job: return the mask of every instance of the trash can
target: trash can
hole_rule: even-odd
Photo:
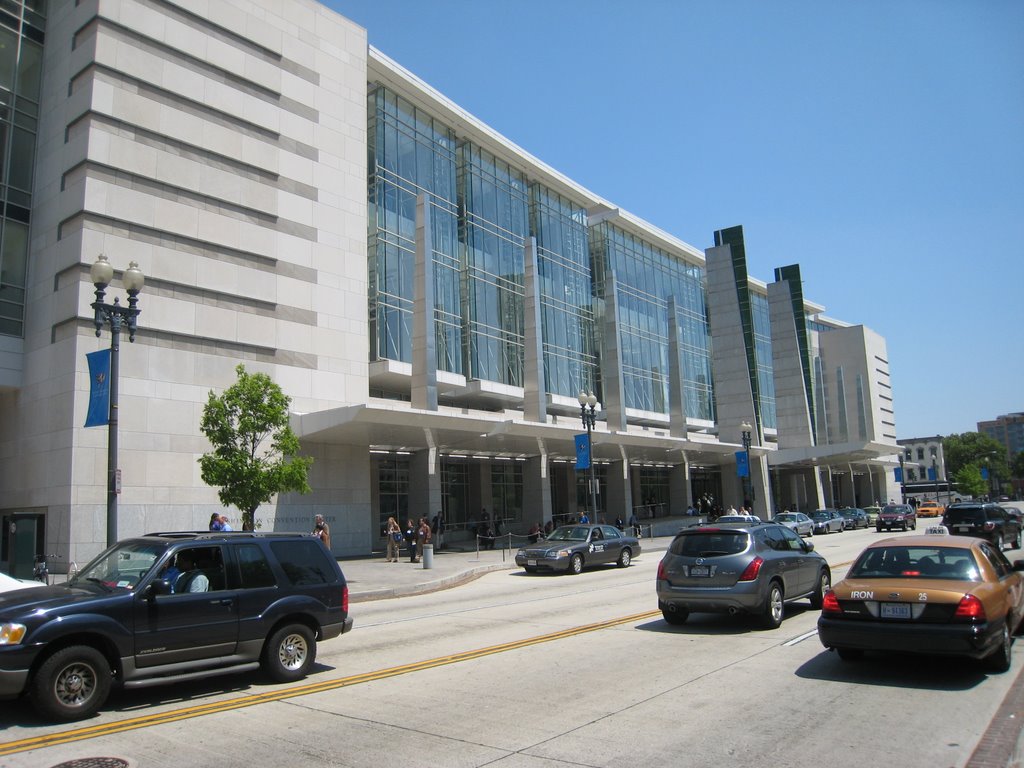
[[[431,569],[433,566],[433,560],[434,548],[433,544],[428,543],[423,545],[421,554],[423,569]]]

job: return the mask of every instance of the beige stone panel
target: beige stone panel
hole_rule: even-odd
[[[192,384],[195,373],[195,355],[165,347],[149,347],[147,375],[154,383],[154,396],[169,397],[173,394],[176,399],[189,400],[195,397],[195,388]]]
[[[278,279],[274,274],[265,271],[250,269],[239,269],[236,278],[236,289],[240,295],[263,301],[277,302],[277,291]]]
[[[157,433],[163,438],[161,442],[167,444],[166,438],[167,434],[190,434],[195,431],[196,425],[193,421],[194,416],[192,403],[169,400],[146,399],[145,403],[146,409],[145,425],[150,434]]]
[[[171,107],[143,100],[147,111],[156,111],[158,120],[154,130],[159,133],[189,143],[207,146],[202,140],[206,137],[206,132],[210,125],[200,117]],[[129,121],[145,124],[141,117]]]
[[[317,131],[317,124],[304,117],[285,110],[277,110],[278,129],[282,134],[302,143],[320,147],[322,161],[324,145],[320,143]]]
[[[197,235],[199,239],[232,247],[238,242],[240,229],[244,227],[253,226],[232,218],[227,217],[211,211],[197,210],[198,220]]]
[[[251,314],[240,316],[237,326],[237,340],[241,343],[252,344],[262,346],[278,347],[277,338],[277,328],[278,322],[274,318]]]
[[[134,190],[117,187],[98,180],[90,180],[87,186],[91,190],[94,184],[98,186],[102,185],[106,187],[105,204],[104,208],[95,208],[90,204],[88,209],[104,213],[127,221],[148,226],[155,226],[156,199],[148,195]]]
[[[196,322],[198,333],[203,336],[231,341],[236,341],[239,316],[235,311],[228,309],[207,305],[198,305],[196,311]]]
[[[219,260],[215,258],[203,258],[200,265],[200,284],[205,288],[212,291],[234,295],[240,295],[238,280],[238,274],[246,269],[234,263]]]
[[[277,192],[277,215],[286,220],[312,226],[314,221],[314,203],[307,199],[285,192]]]
[[[293,400],[293,410],[300,410],[299,402],[310,398],[313,374],[312,370],[278,365],[270,376],[279,385],[284,393]]]
[[[191,238],[198,237],[198,226],[199,210],[186,203],[180,203],[155,197],[153,201],[154,209],[154,226],[163,231],[185,235]]]
[[[282,177],[296,181],[305,184],[314,184],[314,169],[317,164],[306,158],[301,157],[293,153],[285,152],[279,153],[278,172]]]
[[[293,264],[309,267],[313,267],[313,249],[314,243],[308,240],[283,233],[276,233],[275,244],[276,251],[274,255],[280,260]]]
[[[280,215],[277,204],[279,190],[273,186],[243,178],[233,177],[237,186],[236,196],[238,204],[261,211]]]
[[[192,473],[195,457],[191,454],[166,452],[152,457],[157,460],[146,462],[144,478],[147,485],[176,487],[183,486]]]
[[[125,26],[138,31],[157,40],[164,40],[167,25],[165,15],[154,11],[149,7],[143,6],[133,0],[101,0],[100,5],[100,14],[104,17],[115,20]]]
[[[143,307],[146,317],[146,326],[166,332],[181,333],[191,335],[197,332],[194,315],[196,305],[190,302],[167,297],[150,294],[146,299]]]
[[[312,343],[312,328],[308,325],[290,322],[278,321],[277,325],[276,342],[278,349],[308,354],[316,352]]]
[[[280,163],[280,156],[285,154],[266,141],[252,137],[234,135],[235,153],[240,149],[239,159],[244,162],[274,173],[279,173]]]

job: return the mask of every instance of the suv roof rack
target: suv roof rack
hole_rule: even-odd
[[[253,538],[264,538],[293,537],[297,535],[309,535],[302,532],[286,532],[276,531],[270,532],[248,531],[169,531],[167,532],[151,532],[143,534],[144,537],[158,537],[183,540],[194,539]]]

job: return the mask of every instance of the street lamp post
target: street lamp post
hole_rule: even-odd
[[[746,458],[747,472],[743,490],[744,496],[744,505],[747,501],[748,492],[747,489],[749,485],[749,500],[752,504],[754,500],[754,493],[752,480],[750,460],[751,435],[752,427],[748,422],[744,421],[741,425],[742,432],[741,436]]]
[[[97,338],[101,335],[104,324],[109,324],[111,330],[108,425],[107,500],[106,533],[107,545],[112,546],[117,540],[117,496],[119,491],[117,474],[118,454],[118,394],[120,333],[123,326],[127,328],[130,342],[134,342],[140,310],[138,306],[138,296],[144,285],[144,276],[134,260],[122,274],[122,283],[128,295],[128,306],[121,306],[119,297],[115,297],[112,304],[104,303],[105,292],[113,277],[113,269],[105,255],[100,254],[90,270],[90,277],[95,287],[96,300],[92,304]]]
[[[591,512],[591,523],[597,523],[596,480],[593,451],[592,430],[596,423],[596,410],[597,398],[593,393],[581,391],[578,396],[581,409],[581,420],[587,431],[587,443],[589,459],[589,493]]]

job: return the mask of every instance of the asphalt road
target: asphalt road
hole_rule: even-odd
[[[1007,714],[999,709],[1024,665],[1024,646],[1019,649],[1010,673],[989,676],[971,661],[873,656],[852,665],[823,650],[814,632],[817,611],[794,605],[780,629],[762,632],[740,618],[696,615],[683,627],[668,627],[655,609],[654,576],[660,553],[649,552],[627,569],[605,568],[574,576],[528,576],[519,571],[495,571],[456,588],[416,596],[354,604],[354,632],[320,646],[318,670],[303,683],[287,686],[269,685],[257,675],[225,677],[171,688],[118,692],[97,718],[72,726],[43,725],[21,706],[0,705],[0,766],[54,766],[73,759],[116,757],[138,766],[340,765],[345,766],[498,766],[505,768],[568,766],[821,766],[966,766],[992,723]],[[872,529],[813,538],[838,575],[864,544],[880,535]]]

